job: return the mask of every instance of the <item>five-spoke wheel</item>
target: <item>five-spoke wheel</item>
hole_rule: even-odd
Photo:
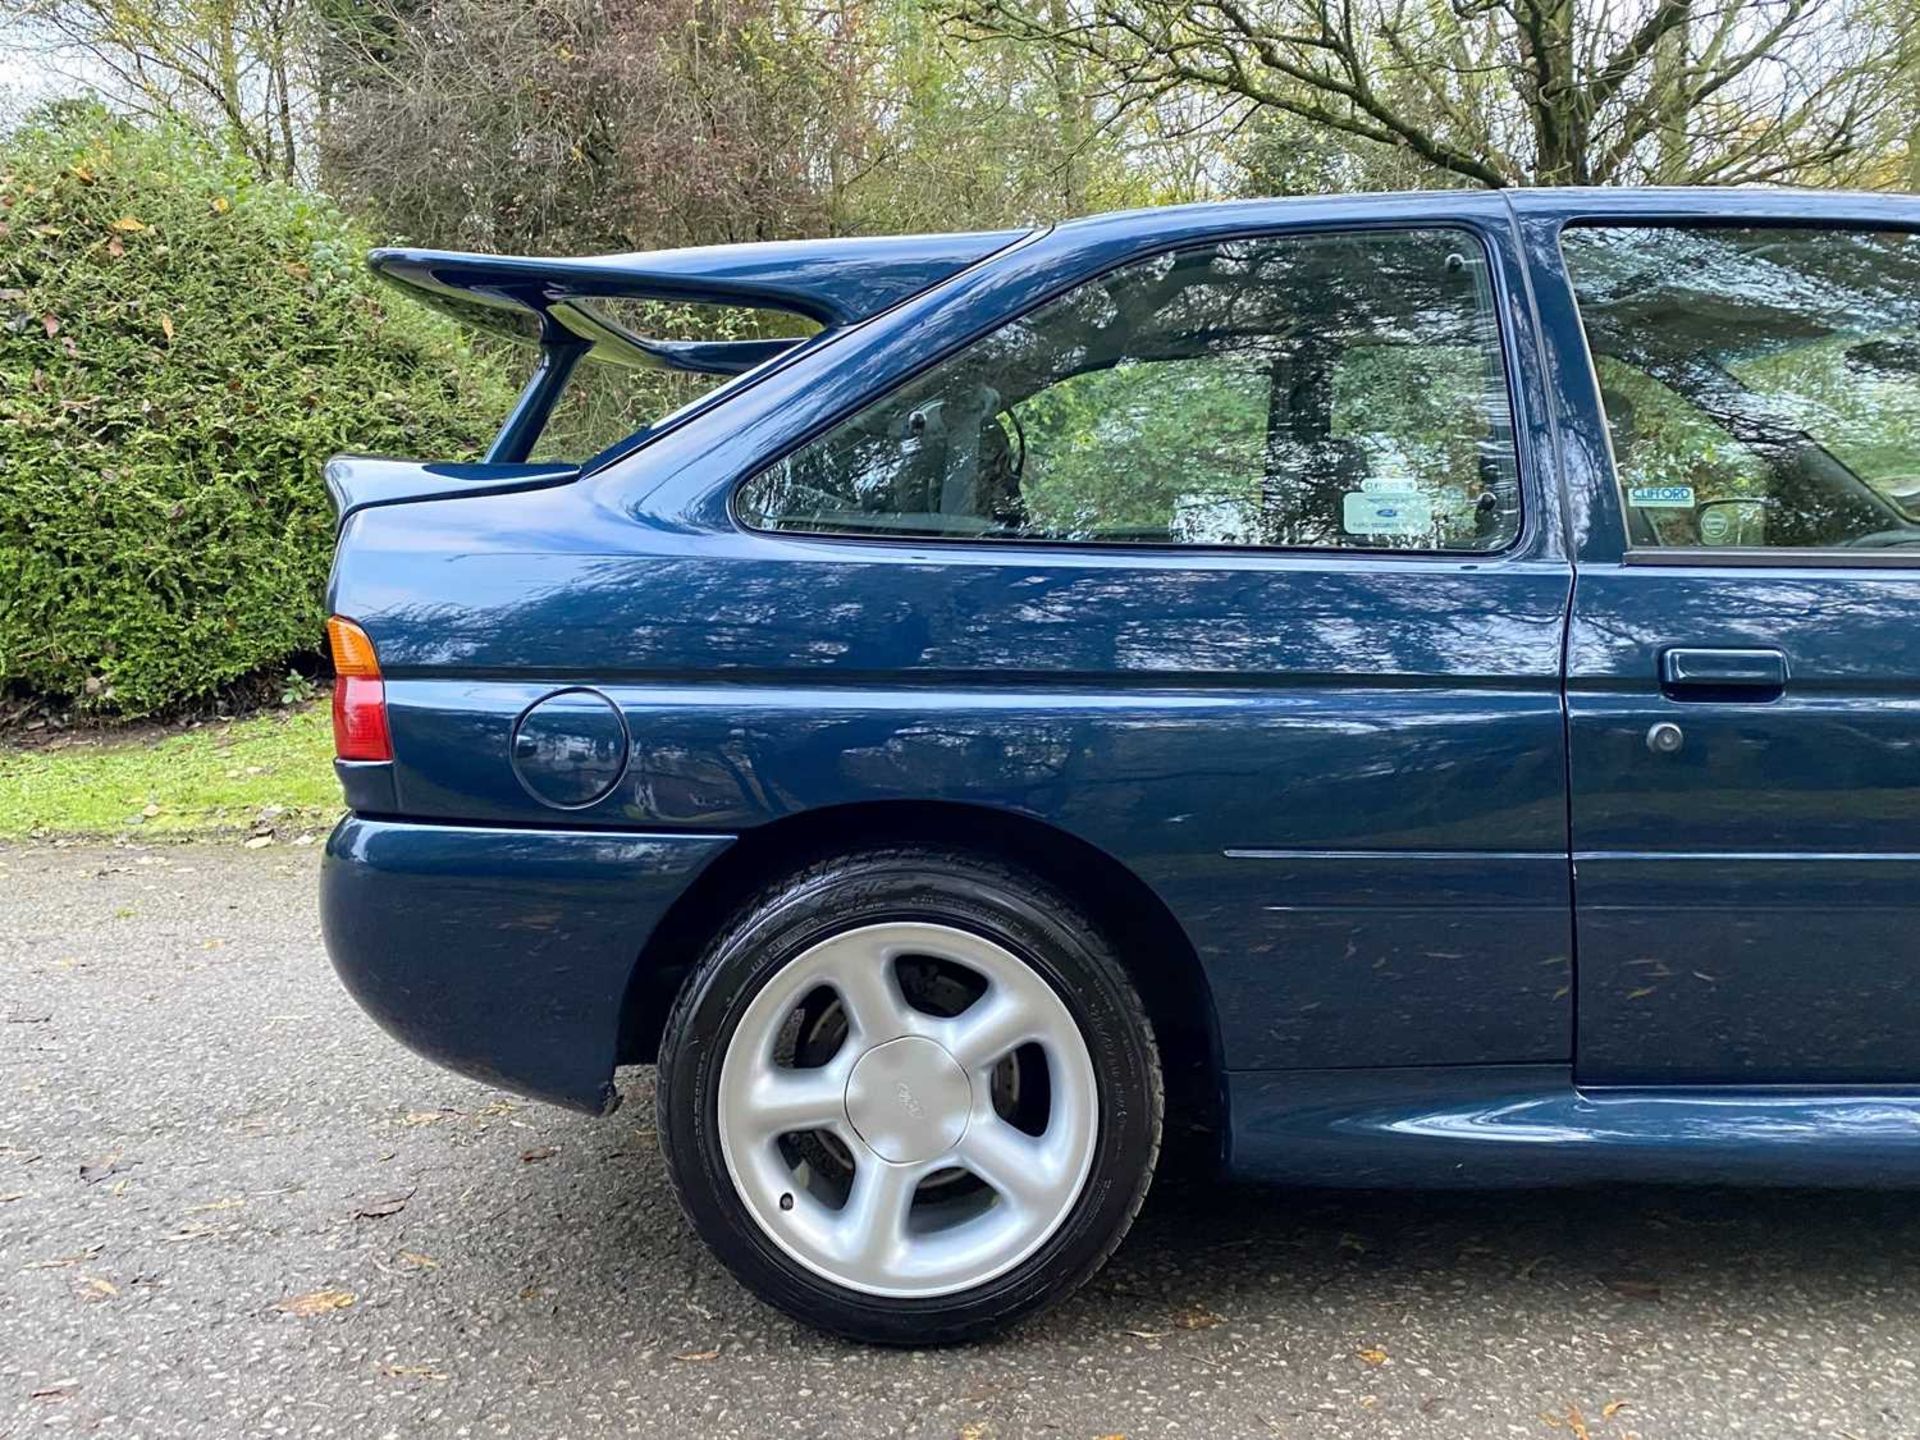
[[[1062,895],[1033,876],[975,856],[914,848],[845,856],[795,875],[743,907],[686,982],[663,1041],[658,1106],[670,1166],[691,1219],[736,1273],[773,1302],[810,1321],[858,1337],[911,1344],[984,1333],[1071,1291],[1117,1246],[1144,1195],[1158,1143],[1161,1083],[1151,1032],[1123,970],[1092,923]]]
[[[1087,1046],[1065,1003],[1040,976],[1000,943],[948,925],[896,921],[842,930],[793,959],[755,996],[734,1031],[721,1072],[718,1102],[721,1147],[731,1176],[755,1220],[778,1247],[829,1281],[875,1295],[939,1295],[973,1287],[1019,1264],[1059,1227],[1080,1191],[1091,1165],[1099,1116],[1095,1077]],[[837,1035],[830,1054],[807,1053],[795,1016],[811,1034]]]

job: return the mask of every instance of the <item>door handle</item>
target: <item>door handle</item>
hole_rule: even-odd
[[[1666,650],[1660,658],[1660,680],[1663,691],[1673,699],[1762,702],[1779,697],[1787,687],[1788,667],[1784,653],[1774,649],[1675,648]]]

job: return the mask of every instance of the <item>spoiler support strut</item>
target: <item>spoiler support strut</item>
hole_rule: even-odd
[[[591,342],[573,337],[557,338],[545,337],[536,366],[509,415],[484,456],[487,464],[516,464],[525,462],[580,360],[592,349]]]

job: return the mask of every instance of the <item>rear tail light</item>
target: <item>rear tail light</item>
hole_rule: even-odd
[[[372,641],[356,623],[337,616],[328,619],[327,629],[336,677],[331,708],[337,759],[351,761],[391,761],[393,757],[383,683]]]

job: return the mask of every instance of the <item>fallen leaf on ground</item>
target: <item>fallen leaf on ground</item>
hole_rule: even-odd
[[[1355,1355],[1368,1365],[1377,1367],[1385,1364],[1389,1357],[1384,1349],[1376,1347],[1355,1350]]]
[[[323,1289],[284,1300],[274,1307],[284,1312],[303,1318],[310,1318],[350,1307],[355,1303],[356,1298],[351,1292],[335,1289]]]
[[[133,1162],[124,1162],[116,1155],[101,1161],[82,1164],[79,1171],[80,1177],[87,1184],[97,1184],[113,1175],[128,1170]]]
[[[147,229],[146,225],[135,217],[127,216],[112,222],[110,228],[116,231],[124,233],[135,233]]]
[[[1174,1317],[1174,1324],[1183,1329],[1192,1330],[1208,1329],[1225,1323],[1225,1317],[1204,1307],[1194,1306],[1182,1311]]]
[[[354,1213],[356,1219],[377,1219],[389,1217],[403,1210],[414,1192],[409,1190],[375,1197],[361,1204]]]
[[[523,1151],[520,1158],[523,1163],[531,1163],[547,1160],[558,1153],[558,1147],[549,1145],[536,1147]]]
[[[103,1277],[86,1276],[82,1278],[86,1298],[93,1300],[111,1298],[117,1296],[119,1292],[117,1287]]]
[[[396,1257],[400,1262],[422,1269],[431,1269],[438,1268],[439,1262],[427,1255],[418,1252],[402,1251]]]
[[[30,1392],[30,1399],[61,1399],[72,1393],[77,1386],[77,1381],[65,1380]]]
[[[1128,1329],[1123,1332],[1132,1337],[1148,1340],[1164,1338],[1168,1332],[1142,1329]]]
[[[1625,1400],[1614,1400],[1606,1403],[1602,1409],[1602,1418],[1610,1420],[1630,1403]]]
[[[710,1350],[683,1352],[675,1355],[676,1361],[693,1362],[703,1362],[717,1359],[721,1352],[718,1348]]]
[[[19,1200],[24,1198],[25,1192],[11,1192],[9,1193],[0,1194],[0,1203],[7,1203]]]
[[[382,1364],[378,1368],[380,1374],[392,1378],[413,1378],[437,1380],[449,1379],[448,1373],[425,1365]]]

